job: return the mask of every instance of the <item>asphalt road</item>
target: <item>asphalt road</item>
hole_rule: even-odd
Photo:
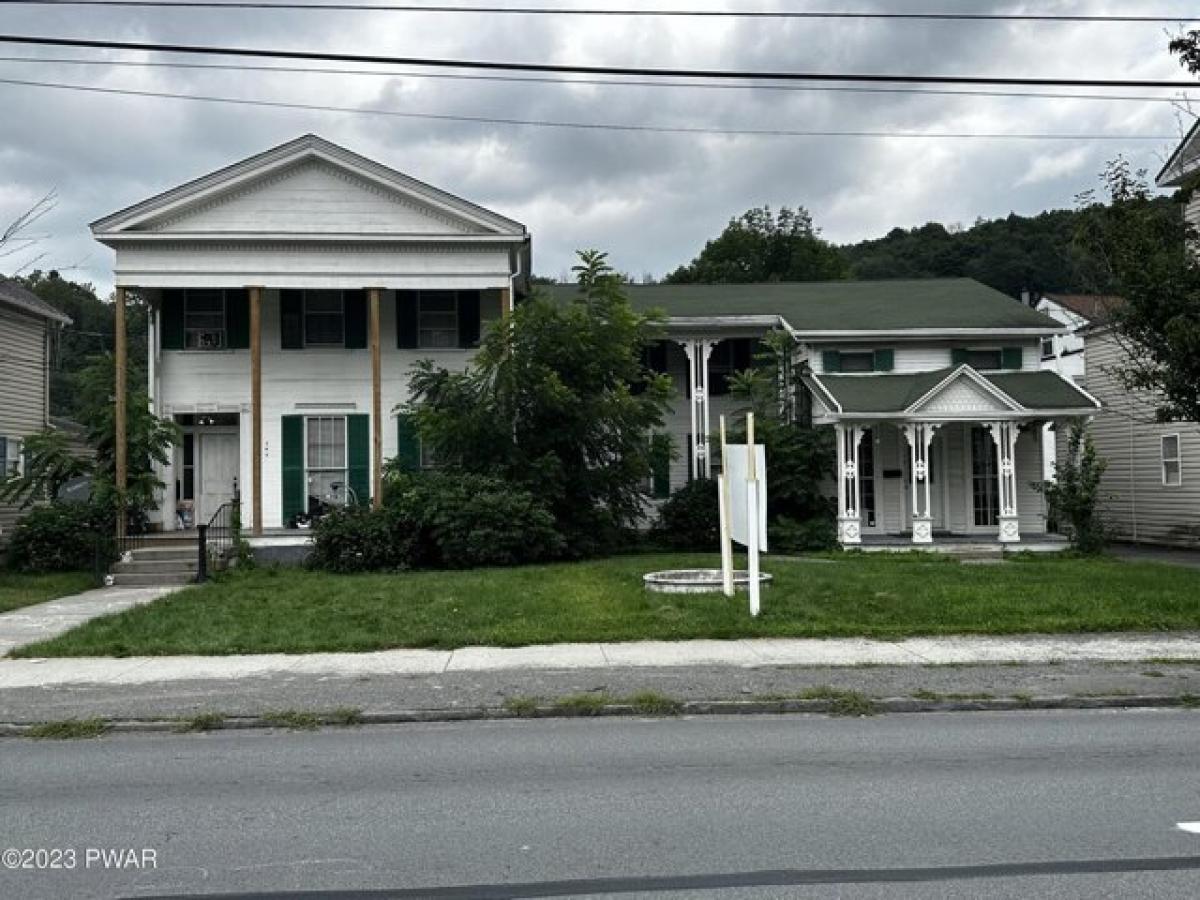
[[[538,720],[282,733],[110,737],[88,742],[0,741],[0,848],[74,850],[75,868],[52,871],[0,870],[0,897],[294,896],[307,889],[331,897],[430,897],[637,896],[664,898],[869,897],[1195,897],[1200,895],[1200,835],[1179,830],[1176,823],[1200,821],[1200,713],[1177,711],[906,715],[853,720],[810,716],[627,720]],[[153,850],[157,868],[106,870],[87,850],[131,848],[141,864]]]

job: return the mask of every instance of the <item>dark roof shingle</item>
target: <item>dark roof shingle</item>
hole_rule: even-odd
[[[70,324],[72,319],[14,280],[0,275],[0,303],[5,303],[26,312],[59,322],[63,324]]]

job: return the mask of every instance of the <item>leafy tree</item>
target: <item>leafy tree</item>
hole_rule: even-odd
[[[1179,56],[1180,65],[1193,74],[1200,74],[1200,30],[1189,30],[1173,38],[1168,45],[1170,52]]]
[[[807,390],[800,381],[801,372],[794,364],[794,343],[790,335],[776,330],[765,337],[758,365],[734,376],[731,382],[731,393],[745,400],[755,415],[755,440],[765,446],[769,470],[768,515],[773,542],[791,550],[814,549],[831,545],[835,537],[833,506],[824,489],[825,483],[835,475],[835,443],[832,428],[807,428],[809,415]],[[744,440],[744,431],[740,428],[734,432],[734,440]]]
[[[620,279],[608,266],[604,252],[583,251],[574,269],[579,285],[578,298],[564,305],[536,293],[485,335],[478,353],[466,372],[452,372],[425,359],[411,372],[411,408],[421,439],[446,469],[496,476],[525,488],[552,513],[572,555],[590,555],[610,547],[621,529],[636,522],[642,514],[653,458],[651,431],[661,427],[673,391],[669,377],[648,372],[642,364],[642,350],[661,335],[661,316],[637,314],[627,301]]]
[[[1159,420],[1200,420],[1200,268],[1189,244],[1197,236],[1176,207],[1167,215],[1153,198],[1143,172],[1132,170],[1125,159],[1111,161],[1102,175],[1106,202],[1097,202],[1091,192],[1080,196],[1084,213],[1078,236],[1079,243],[1102,262],[1123,302],[1113,312],[1113,323],[1129,359],[1119,373],[1127,388],[1153,391]],[[1194,184],[1183,190],[1179,199],[1186,203],[1194,192]]]
[[[73,454],[67,434],[49,429],[25,438],[23,445],[25,464],[23,474],[10,476],[6,479],[0,479],[0,502],[20,504],[21,508],[27,508],[38,500],[55,498],[60,488],[73,478],[92,473],[93,465],[91,460],[80,458]]]
[[[802,206],[794,209],[784,206],[776,216],[769,207],[754,208],[731,220],[719,237],[709,241],[696,259],[667,276],[668,283],[735,283],[833,280],[847,278],[849,268],[837,250],[821,237],[808,212]]]
[[[1100,483],[1108,462],[1097,455],[1091,436],[1082,420],[1075,420],[1071,425],[1064,462],[1056,468],[1056,480],[1040,483],[1034,486],[1045,495],[1052,517],[1064,528],[1076,550],[1088,554],[1101,552],[1105,542],[1105,528],[1097,510],[1100,494]]]

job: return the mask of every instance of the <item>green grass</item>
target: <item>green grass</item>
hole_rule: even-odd
[[[808,700],[823,700],[830,701],[829,714],[835,716],[861,717],[874,715],[877,711],[875,703],[868,697],[860,692],[848,690],[837,689],[827,686],[819,686],[804,691],[797,695],[799,699]]]
[[[181,718],[176,730],[184,733],[197,732],[206,732],[221,728],[225,720],[224,714],[217,712],[203,712],[190,716]]]
[[[720,594],[655,594],[642,589],[642,574],[656,569],[715,565],[715,556],[657,555],[505,569],[343,576],[297,570],[248,570],[85,625],[60,637],[14,651],[19,656],[221,654],[376,650],[395,647],[452,648],[473,645],[519,646],[537,643],[706,638],[862,636],[887,640],[915,635],[1200,629],[1200,571],[1152,563],[1023,556],[995,566],[977,567],[923,554],[834,556],[830,564],[768,557],[763,568],[775,576],[775,585],[763,593],[763,614],[751,620],[743,594],[732,600]]]
[[[581,715],[598,715],[604,707],[617,702],[605,692],[596,693],[583,693],[565,696],[557,699],[553,702],[553,707],[558,711]]]
[[[25,732],[25,736],[35,739],[65,740],[72,739],[86,739],[99,737],[106,733],[110,727],[103,719],[97,718],[73,719],[43,722],[32,726]]]
[[[315,713],[296,710],[269,711],[262,715],[262,720],[275,727],[286,728],[292,730],[316,730],[322,723],[322,717]]]
[[[76,572],[41,574],[23,574],[0,570],[0,613],[57,598],[92,589],[96,586],[92,574],[87,572]]]

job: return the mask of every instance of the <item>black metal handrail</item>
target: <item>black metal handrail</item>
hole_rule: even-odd
[[[198,524],[198,568],[196,582],[207,581],[210,557],[217,560],[227,559],[236,548],[240,540],[240,494],[236,491],[232,499],[221,505],[214,513],[207,524]]]

